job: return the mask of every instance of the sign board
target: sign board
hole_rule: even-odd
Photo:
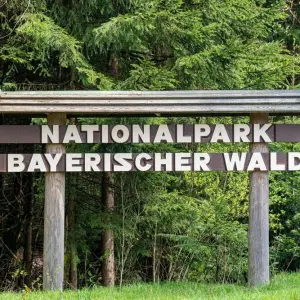
[[[300,162],[299,153],[268,153],[268,142],[300,142],[300,125],[268,125],[268,115],[300,115],[300,90],[262,91],[198,91],[66,91],[0,92],[0,111],[3,116],[47,117],[48,126],[0,126],[0,143],[15,144],[47,144],[45,154],[0,154],[0,172],[29,172],[38,171],[45,172],[44,236],[43,289],[63,289],[65,203],[65,172],[95,171],[183,171],[188,170],[211,171],[227,170],[250,171],[249,190],[249,225],[248,229],[249,269],[249,285],[254,286],[269,282],[269,174],[264,170],[298,170]],[[230,143],[238,142],[251,143],[251,153],[84,153],[65,153],[65,145],[69,143],[98,143],[102,144],[117,143],[216,143],[219,142]],[[250,116],[250,121],[253,125],[240,124],[228,125],[179,125],[107,125],[55,126],[66,124],[67,117],[132,116],[180,116],[182,115],[202,117],[223,115],[230,116]]]
[[[300,171],[300,152],[292,152],[290,153],[152,153],[89,153],[83,154],[79,153],[55,154],[0,154],[0,172],[94,172],[111,171],[116,172],[121,171],[125,172],[134,171],[269,171]]]
[[[275,125],[269,124],[239,124],[227,125],[219,124],[215,125],[199,124],[177,124],[175,125],[85,125],[77,126],[73,125],[65,126],[54,125],[50,126],[46,125],[4,125],[0,126],[0,144],[19,143],[27,144],[50,143],[62,143],[67,144],[72,142],[79,143],[165,143],[190,143],[194,142],[199,143],[210,143],[223,142],[227,143],[238,142],[244,142],[248,143],[255,142],[300,142],[300,124],[279,124]]]
[[[219,142],[230,143],[245,142],[243,143],[300,142],[300,125],[273,124],[237,124],[227,125],[219,124],[215,125],[199,124],[153,125],[119,125],[83,125],[79,126],[71,125],[67,126],[51,125],[28,125],[22,126],[14,125],[0,126],[0,143],[17,143],[21,144],[38,143],[46,144],[91,143],[98,143],[102,144],[115,143],[119,144],[128,143],[215,143]],[[300,151],[290,153],[90,153],[82,154],[78,153],[34,154],[0,154],[0,172],[68,172],[137,171],[266,171],[295,171],[300,170]]]

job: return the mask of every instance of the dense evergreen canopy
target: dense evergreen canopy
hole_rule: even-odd
[[[83,90],[92,89],[109,90],[238,89],[296,89],[299,83],[300,5],[294,0],[47,0],[0,0],[0,90]],[[101,235],[106,232],[113,233],[115,241],[116,278],[118,284],[142,281],[181,280],[198,280],[226,282],[245,282],[247,274],[248,175],[244,173],[164,173],[72,174],[67,177],[67,237],[65,262],[66,287],[87,286],[99,283],[106,276],[100,273],[110,249],[101,248]],[[1,175],[0,214],[0,289],[23,289],[24,283],[38,289],[41,281],[43,221],[44,179],[41,174]],[[296,271],[300,262],[300,173],[273,172],[271,176],[271,247],[272,271]],[[200,144],[182,145],[159,144],[155,145],[70,145],[70,152],[89,152],[118,151],[143,152],[202,151],[215,152],[247,150],[247,145]],[[92,123],[219,123],[248,122],[247,118],[157,118],[84,119],[70,120],[71,124]],[[1,124],[20,124],[41,123],[44,119],[10,119],[2,117]],[[297,151],[299,144],[271,144],[273,151]],[[18,146],[14,148],[10,146],[9,151],[20,152],[44,151],[40,146]],[[299,123],[299,119],[276,117],[273,122]],[[113,209],[108,209],[105,197],[110,194],[114,199]],[[0,152],[8,152],[7,146],[0,146]]]

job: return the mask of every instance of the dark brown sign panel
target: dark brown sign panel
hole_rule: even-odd
[[[201,171],[199,172],[215,171],[296,171],[300,170],[300,152],[292,152],[288,153],[187,153],[117,153],[87,153],[47,154],[0,154],[0,172],[93,172],[112,171],[116,172],[121,171],[125,172],[134,171]]]
[[[12,144],[16,143],[20,144],[71,143],[140,143],[212,143],[223,142],[227,143],[240,142],[250,143],[251,142],[300,142],[300,124],[278,124],[274,125],[270,124],[237,124],[227,125],[219,124],[215,125],[199,124],[153,125],[84,125],[78,126],[72,125],[61,126],[55,125],[51,126],[45,125],[0,125],[0,144]]]

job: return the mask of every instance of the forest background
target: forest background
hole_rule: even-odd
[[[299,88],[300,1],[288,0],[45,0],[0,0],[0,87],[1,91],[60,90],[132,90],[295,89]],[[119,285],[139,282],[188,281],[246,283],[247,277],[248,173],[216,172],[148,173],[79,173],[67,174],[66,211],[65,288],[79,288],[98,284]],[[26,286],[37,289],[41,286],[43,237],[44,174],[21,174],[0,174],[0,290],[18,290]],[[300,264],[300,172],[270,172],[270,263],[272,273],[298,271]],[[80,145],[69,145],[68,152],[149,152],[202,151],[207,152],[248,151],[248,145],[203,144]],[[244,123],[250,121],[245,117],[223,117],[157,118],[71,118],[69,124],[132,124],[137,123],[160,124],[185,123]],[[0,153],[31,153],[45,151],[41,145],[0,145]],[[0,124],[42,124],[46,119],[12,118],[1,116]],[[272,151],[300,151],[300,144],[274,144],[269,145]],[[298,117],[274,117],[270,120],[275,123],[300,123]]]

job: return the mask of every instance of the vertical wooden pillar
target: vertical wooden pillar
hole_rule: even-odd
[[[64,258],[64,238],[65,198],[65,174],[62,172],[56,172],[54,173],[46,173],[45,178],[45,194],[44,217],[44,242],[43,265],[43,290],[63,290]],[[50,113],[48,116],[48,125],[66,125],[66,113]],[[46,149],[46,153],[65,153],[65,146],[62,144],[47,144]]]
[[[267,171],[255,171],[250,174],[250,191],[249,214],[248,245],[249,252],[248,255],[248,280],[249,286],[253,287],[259,285],[269,283],[269,179]],[[262,114],[256,113],[251,115],[251,123],[256,124],[264,124],[268,123],[268,114]],[[252,143],[251,148],[251,152],[268,152],[268,147],[267,143]]]

